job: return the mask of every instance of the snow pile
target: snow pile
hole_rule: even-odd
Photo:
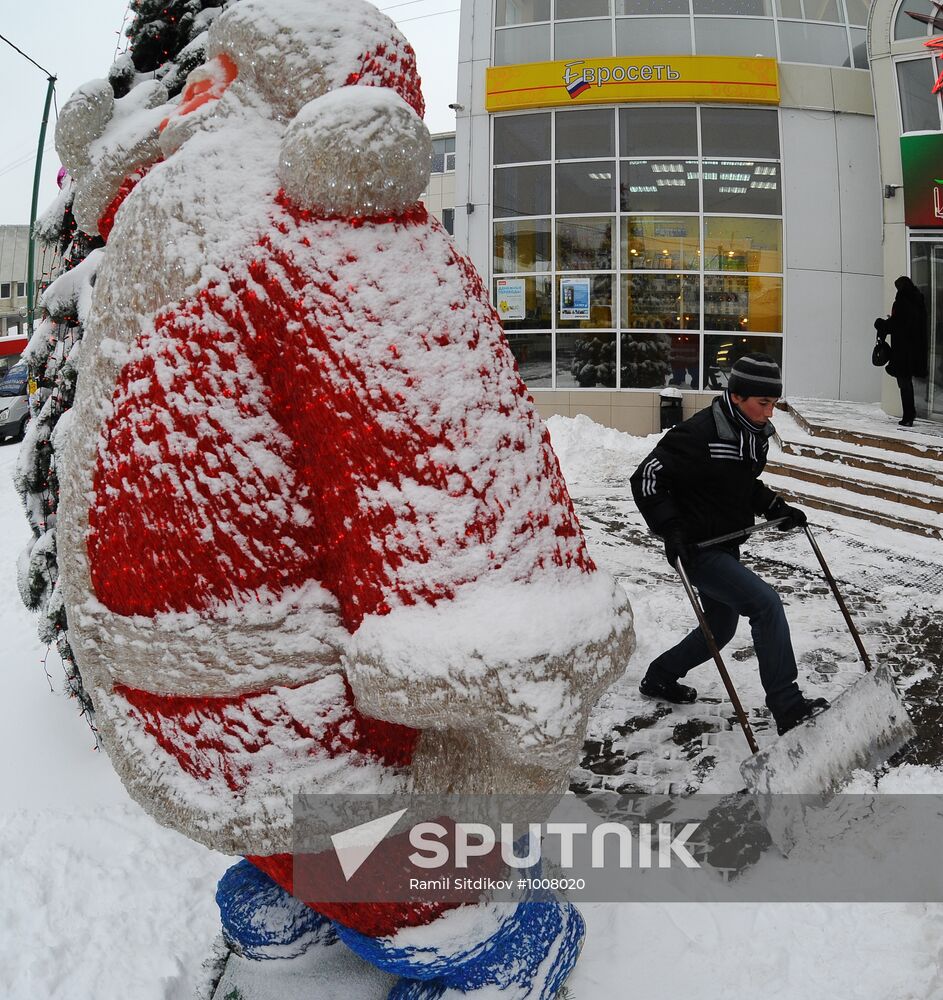
[[[598,424],[586,415],[581,414],[573,418],[552,415],[546,422],[554,448],[567,482],[580,484],[601,483],[609,479],[627,478],[655,446],[662,435],[659,433],[640,438]]]

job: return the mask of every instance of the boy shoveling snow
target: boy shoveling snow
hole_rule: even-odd
[[[825,698],[806,699],[797,685],[797,667],[788,625],[780,597],[770,585],[741,564],[737,540],[698,550],[697,543],[751,528],[758,513],[768,520],[781,519],[780,531],[807,525],[804,511],[789,504],[760,481],[774,429],[769,417],[783,390],[779,365],[766,354],[750,354],[739,359],[731,369],[727,390],[709,406],[670,430],[633,474],[631,481],[633,496],[650,529],[664,540],[666,558],[673,567],[679,558],[700,595],[707,621],[720,649],[734,637],[740,615],[749,618],[767,704],[781,735],[829,706]],[[681,704],[695,702],[697,690],[678,681],[694,668],[712,658],[702,630],[696,627],[682,641],[652,661],[639,689],[643,695]]]

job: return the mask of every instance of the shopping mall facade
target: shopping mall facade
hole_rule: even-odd
[[[544,415],[586,413],[601,423],[639,434],[658,428],[661,389],[678,387],[687,414],[724,386],[732,362],[744,352],[763,351],[781,360],[788,395],[870,401],[885,395],[890,412],[899,402],[870,363],[874,318],[889,311],[896,275],[911,272],[931,302],[938,246],[943,279],[943,242],[904,225],[900,184],[900,134],[910,124],[897,86],[918,87],[911,76],[890,76],[886,95],[868,70],[869,15],[875,56],[884,31],[889,65],[901,49],[930,69],[929,25],[862,0],[465,0],[462,5],[456,152],[455,236],[487,279],[523,377]],[[925,88],[940,121],[935,72]],[[902,16],[909,33],[905,41],[890,41]],[[930,119],[923,100],[920,125],[925,130]]]

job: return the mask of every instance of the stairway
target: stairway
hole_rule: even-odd
[[[841,401],[794,399],[781,401],[773,421],[777,431],[763,478],[770,487],[804,506],[864,520],[928,537],[943,538],[943,425],[919,419],[911,430],[898,427],[895,419],[883,413],[876,404],[858,404]]]

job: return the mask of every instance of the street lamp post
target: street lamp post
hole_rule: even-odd
[[[32,192],[28,248],[27,301],[27,322],[30,339],[34,331],[35,301],[34,274],[35,250],[35,226],[38,202],[39,188],[46,132],[50,107],[57,77],[49,75],[38,145]]]
[[[48,117],[57,78],[6,38],[0,34],[0,40],[7,44],[45,74],[48,82],[38,144],[31,203],[28,248],[27,305],[27,319],[29,336],[32,337],[34,324],[35,306],[34,268],[35,256],[35,224],[38,201],[39,187]]]

